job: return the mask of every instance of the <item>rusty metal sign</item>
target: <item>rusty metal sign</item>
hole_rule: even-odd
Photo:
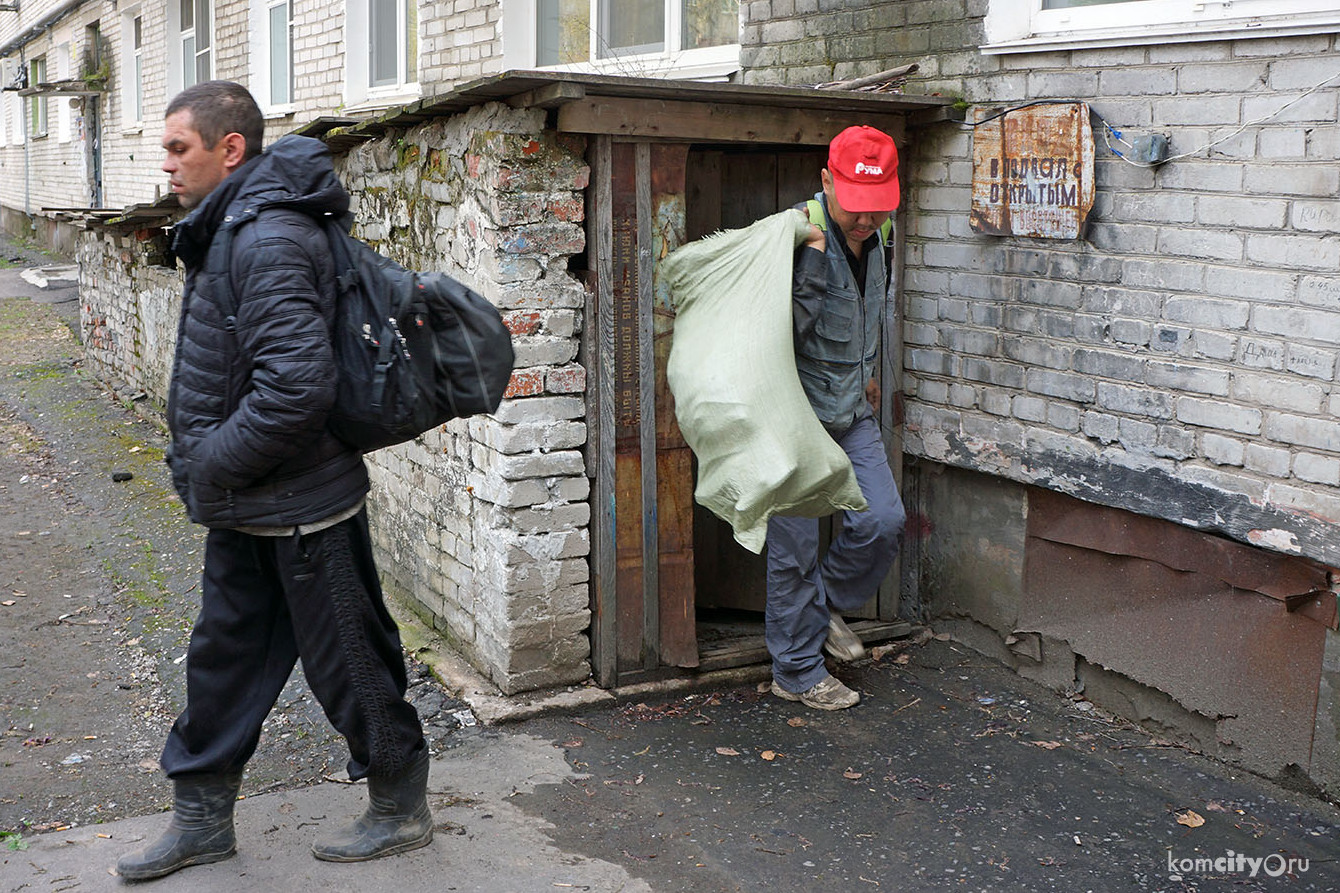
[[[973,186],[970,225],[974,231],[987,234],[1069,239],[1080,238],[1094,198],[1094,147],[1089,110],[1084,102],[1032,106],[1014,110],[993,119],[991,111],[978,111],[973,148]]]

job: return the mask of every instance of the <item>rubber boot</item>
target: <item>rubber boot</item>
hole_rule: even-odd
[[[313,844],[313,854],[319,860],[337,862],[358,862],[396,854],[428,845],[432,839],[432,819],[426,798],[429,769],[429,751],[425,748],[405,772],[398,776],[386,778],[368,776],[369,803],[365,813],[349,826],[319,837]]]
[[[242,780],[242,771],[232,773],[203,775],[174,780],[174,812],[166,832],[146,849],[123,857],[118,861],[117,872],[124,880],[137,881],[162,877],[188,866],[222,861],[236,854],[236,841],[233,820],[235,804]]]

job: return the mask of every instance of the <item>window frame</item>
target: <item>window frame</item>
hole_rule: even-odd
[[[723,80],[740,69],[740,42],[696,49],[678,49],[683,41],[682,0],[665,0],[665,31],[663,49],[656,52],[600,55],[599,27],[601,0],[590,0],[591,36],[588,59],[582,62],[541,65],[538,60],[538,0],[504,0],[500,30],[503,46],[504,68],[686,79]]]
[[[370,20],[373,0],[346,0],[345,33],[346,62],[345,87],[346,110],[363,111],[380,109],[407,103],[421,97],[420,64],[422,29],[417,0],[398,0],[397,9],[397,83],[375,86],[371,84],[372,56]],[[412,42],[409,34],[410,4],[413,4],[414,32]],[[413,65],[412,80],[409,66],[412,60]]]
[[[215,69],[216,15],[214,0],[168,0],[168,28],[171,50],[168,55],[169,96],[193,84],[214,78]],[[181,7],[188,2],[192,11],[191,28],[183,27]],[[190,53],[192,64],[188,67],[186,63],[186,41],[192,41]],[[204,49],[200,49],[200,39],[203,35],[207,44]],[[203,78],[200,71],[202,58],[205,69]],[[201,18],[205,19],[205,29],[201,27]]]
[[[127,130],[142,127],[144,122],[144,60],[143,56],[144,44],[143,12],[141,7],[135,7],[122,14],[122,45],[125,49],[122,54],[121,100],[122,104],[122,127]],[[139,22],[139,46],[136,46],[136,26]]]
[[[258,86],[254,94],[264,114],[268,117],[282,117],[296,113],[296,72],[294,64],[296,26],[293,0],[251,0],[250,58],[252,62],[252,82]],[[272,56],[272,11],[281,5],[287,9],[287,73],[288,99],[281,102],[275,102],[272,77],[275,70],[275,62]]]
[[[985,23],[985,44],[979,49],[986,54],[1186,42],[1294,35],[1340,31],[1340,8],[1331,0],[1152,0],[1134,0],[1050,10],[1042,10],[1042,0],[989,0]]]
[[[67,97],[57,97],[56,104],[56,140],[61,143],[69,143],[72,138],[72,115],[71,100]],[[65,81],[71,79],[74,75],[72,70],[73,64],[73,48],[71,42],[67,39],[58,44],[56,48],[57,66],[57,81]]]
[[[27,116],[27,135],[29,139],[46,138],[49,134],[49,104],[47,95],[38,94],[29,97],[29,107],[23,111]],[[30,87],[36,87],[40,84],[48,82],[47,61],[45,54],[27,59],[29,83]]]

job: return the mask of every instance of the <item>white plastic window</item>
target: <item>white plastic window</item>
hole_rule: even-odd
[[[1048,48],[1128,45],[1329,32],[1340,30],[1340,6],[1332,0],[989,0],[985,53],[1017,52]]]
[[[724,77],[739,68],[740,0],[506,0],[503,10],[503,35],[505,67],[599,72],[618,75],[669,77]]]
[[[417,96],[419,92],[418,77],[418,0],[348,0],[346,20],[346,92],[351,105],[389,105]]]

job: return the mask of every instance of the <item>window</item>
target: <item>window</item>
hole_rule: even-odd
[[[280,0],[269,4],[267,19],[269,32],[268,50],[269,70],[269,97],[271,105],[284,105],[292,102],[292,21],[290,0]]]
[[[175,62],[177,89],[183,89],[199,82],[213,79],[212,43],[213,29],[212,0],[178,0],[175,6],[176,16],[175,29],[178,35],[176,46]]]
[[[144,118],[143,95],[144,66],[143,51],[143,22],[141,13],[136,9],[126,14],[123,20],[123,46],[127,48],[124,58],[124,70],[122,80],[123,125],[128,128],[141,124]]]
[[[1128,0],[989,0],[984,53],[1025,52],[1042,48],[1068,48],[1174,42],[1332,32],[1340,29],[1340,6],[1330,0]]]
[[[253,65],[252,75],[253,93],[264,111],[271,114],[287,114],[293,111],[292,106],[294,89],[292,0],[252,0],[250,20],[252,24],[250,54]]]
[[[370,8],[369,87],[394,86],[415,81],[417,48],[417,2],[413,0],[368,0]]]
[[[0,147],[8,146],[9,118],[9,92],[0,92]],[[6,60],[0,60],[0,85],[7,87],[11,85],[13,79],[10,63]]]
[[[347,70],[346,91],[351,104],[385,105],[418,96],[418,0],[348,0],[346,23]]]
[[[67,97],[57,97],[56,102],[56,116],[57,140],[62,143],[69,143],[72,137],[72,117],[71,100]],[[56,51],[57,80],[62,82],[72,79],[74,75],[72,68],[72,50],[70,42],[66,41],[58,45]]]
[[[516,0],[504,6],[504,50],[506,67],[535,67],[641,76],[722,77],[738,69],[740,0]]]
[[[31,138],[47,136],[48,100],[46,96],[38,95],[29,97],[29,111],[28,134]],[[29,61],[29,87],[35,87],[47,82],[47,66],[44,56]]]

